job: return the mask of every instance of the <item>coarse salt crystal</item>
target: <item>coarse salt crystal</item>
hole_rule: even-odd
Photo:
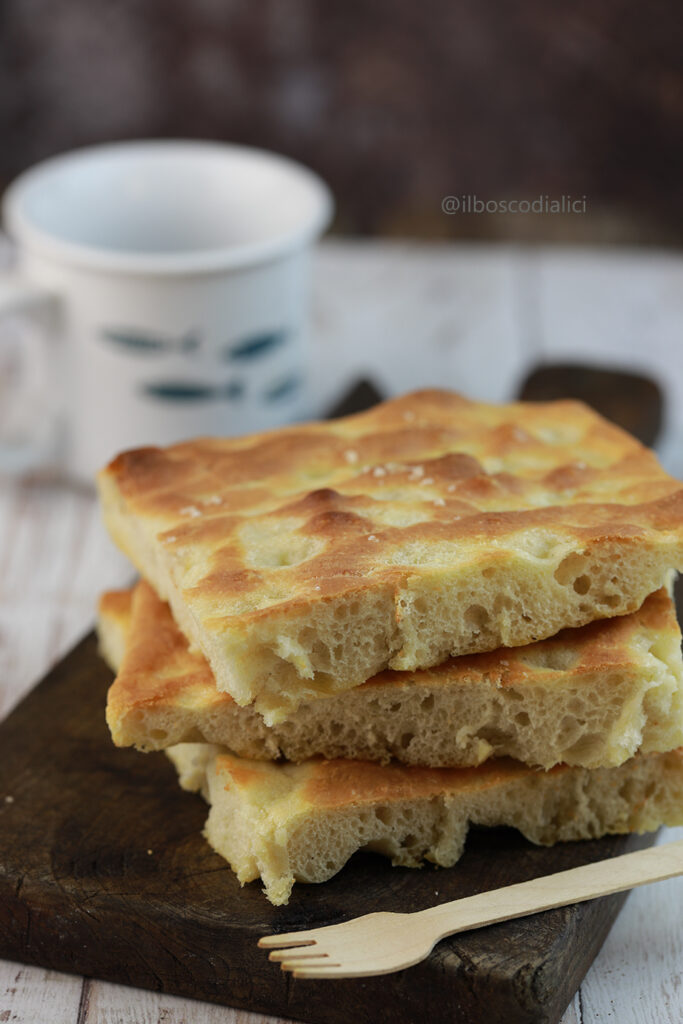
[[[200,517],[202,514],[201,510],[195,506],[191,505],[184,507],[180,509],[180,515],[192,517]]]
[[[386,469],[381,466],[375,466],[372,472],[374,477],[384,477],[386,474]]]
[[[447,490],[449,493],[453,493],[456,489],[456,485],[455,484],[452,484],[448,485]]]
[[[5,796],[5,803],[10,804],[14,803],[14,797],[10,795],[6,795],[8,796]]]
[[[368,541],[373,542],[379,541],[376,535],[372,534],[367,536]]]
[[[434,500],[433,504],[438,507],[442,507],[446,504],[444,499],[442,498],[438,498]]]
[[[434,483],[434,482],[433,478],[429,477],[424,477],[421,481],[421,485],[429,485]]]
[[[348,463],[353,464],[358,462],[358,452],[351,449],[349,449],[344,452],[345,459]]]
[[[222,498],[217,495],[212,495],[212,496],[202,499],[202,503],[205,505],[218,505],[222,504]]]

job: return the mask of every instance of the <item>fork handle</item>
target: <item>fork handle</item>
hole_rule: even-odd
[[[589,864],[439,905],[414,914],[411,926],[417,925],[420,917],[434,929],[434,941],[459,932],[528,915],[545,910],[585,901],[683,874],[683,840]]]

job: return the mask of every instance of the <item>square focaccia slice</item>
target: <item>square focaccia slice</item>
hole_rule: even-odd
[[[661,825],[683,825],[683,751],[637,756],[619,767],[592,770],[561,766],[544,773],[511,760],[492,760],[476,768],[433,769],[367,762],[314,760],[295,765],[244,760],[209,744],[185,744],[167,750],[184,788],[201,791],[211,806],[204,833],[211,846],[227,860],[242,885],[261,877],[267,898],[276,905],[287,904],[294,882],[321,883],[336,874],[357,849],[365,849],[388,856],[394,865],[416,867],[425,859],[449,868],[461,857],[469,825],[516,827],[529,841],[545,845],[618,833],[655,831]]]
[[[683,567],[683,487],[662,470],[651,451],[580,403],[487,405],[433,390],[404,396],[357,416],[234,439],[199,439],[164,449],[148,448],[122,453],[98,477],[104,517],[113,538],[172,609],[177,624],[210,663],[217,687],[243,706],[253,703],[270,725],[285,718],[299,703],[353,688],[385,668],[408,671],[435,666],[449,657],[527,644],[590,621],[632,612],[664,582],[668,569]]]
[[[156,751],[177,743],[202,741],[226,746],[246,758],[302,761],[316,755],[437,766],[473,766],[491,757],[509,756],[547,769],[560,762],[592,768],[620,764],[637,752],[665,751],[683,745],[683,717],[681,637],[670,597],[664,588],[647,598],[641,609],[630,615],[599,621],[532,645],[451,659],[434,669],[407,672],[385,671],[361,686],[326,699],[304,702],[284,721],[268,727],[253,706],[239,707],[229,695],[216,689],[210,666],[201,653],[190,650],[170,611],[144,581],[133,590],[104,594],[99,605],[99,629],[102,652],[118,674],[108,693],[107,719],[115,744]]]

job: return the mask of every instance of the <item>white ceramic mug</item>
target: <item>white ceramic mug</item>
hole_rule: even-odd
[[[140,445],[169,443],[192,436],[241,434],[300,418],[309,411],[305,392],[306,342],[311,244],[330,222],[333,204],[328,189],[313,173],[285,158],[254,149],[208,142],[153,141],[99,146],[53,158],[24,173],[8,188],[3,205],[4,224],[17,249],[17,272],[0,280],[0,314],[32,311],[44,344],[38,358],[35,345],[25,344],[24,405],[30,436],[0,440],[0,471],[21,471],[51,462],[76,479],[86,480],[119,450]]]

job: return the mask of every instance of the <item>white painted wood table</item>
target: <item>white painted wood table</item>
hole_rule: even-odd
[[[420,386],[447,385],[492,400],[508,398],[531,363],[541,359],[569,357],[621,365],[625,362],[656,375],[669,390],[669,412],[663,457],[672,472],[683,468],[678,440],[683,434],[683,258],[676,255],[577,250],[336,242],[323,245],[316,262],[313,375],[315,409],[324,410],[359,374],[370,378],[387,394]],[[0,481],[0,718],[7,714],[29,688],[92,624],[95,599],[102,589],[123,584],[132,576],[129,566],[108,541],[100,524],[93,495],[65,484]],[[683,929],[679,908],[683,900],[683,880],[676,880],[633,892],[562,1023],[679,1024],[683,1018]],[[39,1024],[256,1024],[266,1017],[0,961],[0,1022]],[[683,837],[681,828],[664,835],[664,840]]]

